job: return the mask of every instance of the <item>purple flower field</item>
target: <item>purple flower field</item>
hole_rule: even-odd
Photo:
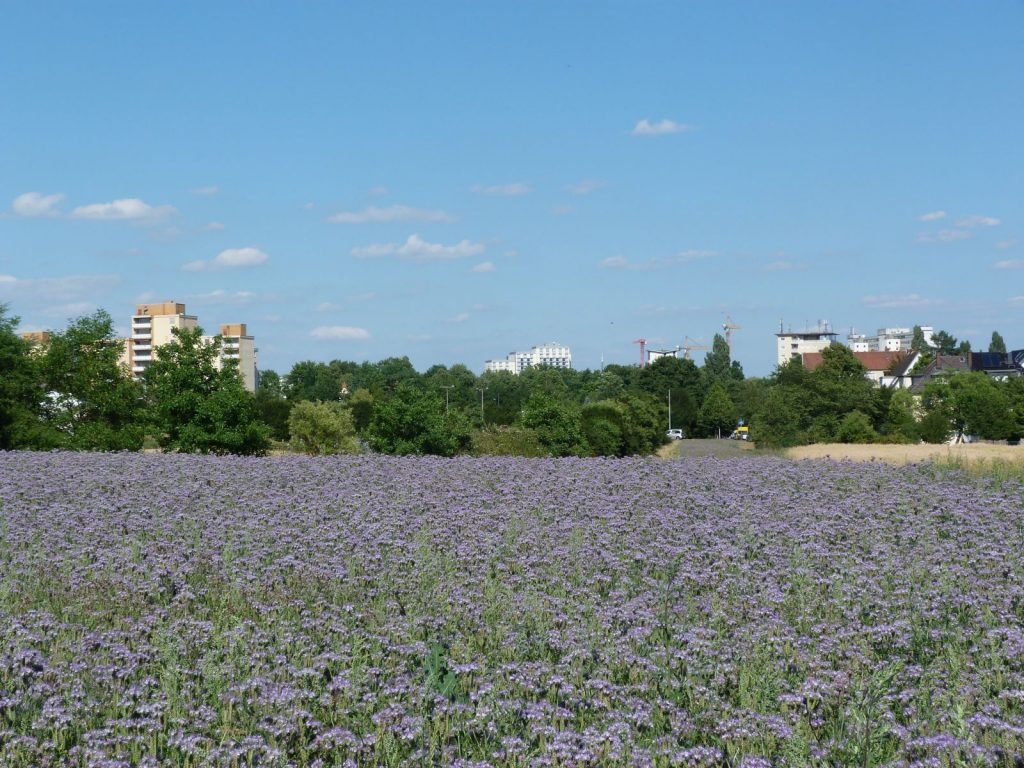
[[[951,476],[926,467],[755,459],[634,460],[400,459],[379,457],[251,459],[139,454],[101,455],[0,453],[0,766],[26,766],[741,766],[1024,765],[1024,485]]]

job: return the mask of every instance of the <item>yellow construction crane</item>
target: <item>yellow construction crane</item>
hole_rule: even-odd
[[[742,326],[733,323],[730,316],[727,315],[722,327],[725,332],[725,339],[729,349],[730,359],[732,358],[731,343],[731,339],[732,331],[742,329]]]
[[[684,339],[684,343],[681,348],[684,350],[684,360],[690,360],[690,351],[709,350],[712,348],[705,345],[699,345],[689,337],[685,335]]]

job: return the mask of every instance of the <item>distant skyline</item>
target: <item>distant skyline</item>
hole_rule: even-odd
[[[1024,342],[1024,2],[884,2],[546,3],[207,4],[52,3],[5,4],[0,39],[0,296],[27,331],[63,327],[69,318],[104,307],[126,334],[136,302],[173,300],[185,303],[210,333],[226,322],[244,322],[257,340],[261,367],[285,373],[299,360],[374,360],[406,354],[417,368],[461,362],[480,373],[485,361],[552,341],[570,345],[577,368],[638,361],[637,338],[658,349],[682,345],[686,335],[708,346],[728,315],[737,324],[732,351],[750,376],[773,370],[779,323],[795,328],[828,320],[839,334],[927,323],[985,349],[994,329],[1015,349]]]

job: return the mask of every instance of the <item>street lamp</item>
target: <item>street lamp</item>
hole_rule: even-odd
[[[481,420],[483,426],[485,424],[484,405],[484,392],[489,388],[486,386],[482,387],[473,388],[480,392],[481,412]]]
[[[672,411],[671,389],[668,390],[668,427],[670,431],[672,428]]]
[[[441,385],[441,388],[445,389],[446,401],[446,416],[450,415],[449,414],[449,390],[453,389],[455,385]]]

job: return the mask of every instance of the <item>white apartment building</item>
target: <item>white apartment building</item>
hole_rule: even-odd
[[[831,330],[829,323],[820,321],[816,327],[797,331],[783,331],[780,323],[780,330],[777,334],[777,365],[782,366],[792,359],[801,359],[803,354],[820,352],[834,342],[838,334]]]
[[[517,375],[527,368],[541,365],[559,368],[572,368],[572,357],[570,348],[557,342],[552,342],[548,344],[534,347],[528,352],[511,352],[504,359],[490,360],[485,361],[485,371],[508,371]]]
[[[857,334],[852,329],[847,338],[850,349],[855,352],[881,351],[886,352],[907,351],[911,349],[913,337],[913,328],[879,328],[875,335]],[[932,338],[934,331],[933,326],[920,326],[927,346],[932,346]]]
[[[199,325],[197,316],[187,314],[185,304],[169,301],[160,303],[138,304],[131,320],[131,335],[126,341],[121,363],[131,372],[133,378],[139,378],[154,360],[157,348],[170,342],[173,338],[172,330],[176,328],[180,330],[193,329]],[[258,370],[257,351],[253,337],[248,335],[245,323],[224,324],[220,328],[221,348],[215,363],[219,369],[226,360],[236,360],[245,388],[254,393],[258,384]],[[213,341],[213,336],[203,336],[204,341]]]

